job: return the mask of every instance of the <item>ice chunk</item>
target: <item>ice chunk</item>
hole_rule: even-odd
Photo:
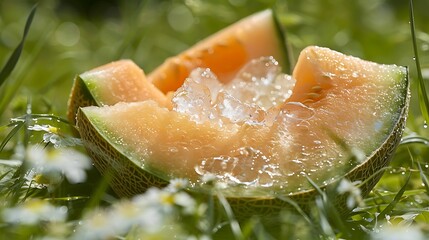
[[[247,104],[242,102],[227,92],[221,91],[218,95],[215,108],[218,110],[218,114],[224,118],[228,121],[234,123],[243,123],[243,122],[251,124],[258,124],[264,122],[266,113],[261,108],[254,104]]]
[[[174,94],[172,100],[173,106],[173,110],[182,113],[190,115],[190,119],[198,123],[202,123],[208,120],[216,118],[214,110],[212,106],[212,101],[211,90],[217,86],[213,83],[213,79],[209,72],[199,69],[195,69],[192,73],[189,78],[186,79],[184,83]]]
[[[267,111],[271,107],[279,104],[285,101],[291,95],[295,82],[293,78],[285,74],[281,74],[281,69],[276,60],[272,57],[263,57],[251,61],[238,73],[237,77],[225,86],[225,90],[241,101],[248,104],[255,104]]]
[[[237,75],[233,82],[253,82],[259,85],[266,85],[264,86],[270,85],[281,71],[281,68],[276,60],[271,56],[269,57],[263,57],[256,59],[252,60],[243,67]]]
[[[231,82],[225,85],[219,82],[216,76],[207,68],[198,68],[193,70],[182,86],[175,93],[172,99],[174,111],[190,115],[191,120],[200,123],[211,120],[220,124],[231,123],[264,124],[271,127],[281,110],[281,106],[291,94],[296,81],[290,76],[281,73],[281,69],[277,61],[272,57],[261,57],[261,58],[250,61],[237,75]]]
[[[216,75],[208,68],[197,68],[191,72],[189,78],[198,83],[202,85],[203,85],[209,89],[212,103],[216,100],[218,92],[222,89],[223,86],[219,81]]]
[[[278,165],[271,163],[269,158],[260,150],[249,147],[242,147],[232,151],[228,155],[224,155],[203,159],[200,165],[195,167],[196,172],[201,175],[211,174],[215,175],[218,181],[229,184],[271,186],[277,181],[276,177],[281,176]]]

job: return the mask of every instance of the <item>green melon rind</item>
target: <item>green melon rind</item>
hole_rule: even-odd
[[[168,177],[164,174],[160,174],[149,169],[143,169],[138,161],[134,159],[122,149],[116,148],[114,143],[102,136],[102,127],[93,116],[88,117],[85,108],[81,108],[78,112],[77,117],[78,120],[77,125],[85,146],[89,154],[93,158],[96,168],[103,174],[112,174],[111,188],[120,196],[129,197],[143,192],[152,186],[159,187],[165,186],[168,182]],[[368,159],[348,172],[344,177],[352,181],[362,181],[363,183],[360,187],[362,192],[362,196],[366,196],[380,179],[383,173],[382,169],[388,165],[400,141],[405,124],[408,111],[409,99],[409,81],[407,69],[402,74],[398,74],[396,81],[404,80],[404,87],[401,96],[405,96],[400,106],[398,106],[398,118],[390,133],[384,141],[380,148],[376,149],[368,158]],[[274,195],[265,197],[228,197],[228,200],[237,216],[244,218],[256,215],[265,216],[276,215],[280,209],[287,208],[294,208],[288,203],[280,199],[279,196]],[[302,191],[284,196],[289,198],[305,209],[309,208],[309,203],[319,193],[314,189]],[[345,196],[337,196],[335,204],[342,212],[347,212]],[[336,179],[327,185],[319,187],[324,189],[330,186],[335,186],[342,177]],[[190,191],[196,191],[196,189],[190,189]]]
[[[84,80],[85,79],[82,79],[81,75],[79,75],[75,77],[71,92],[68,103],[67,116],[68,119],[71,125],[75,126],[76,124],[76,115],[80,107],[95,106],[99,106],[98,102],[97,101],[92,94],[90,90],[87,86]]]
[[[117,148],[100,134],[98,127],[86,116],[84,108],[80,108],[77,113],[77,125],[86,149],[88,153],[93,160],[95,167],[99,170],[102,175],[112,176],[110,184],[115,193],[122,197],[130,197],[145,191],[150,187],[162,187],[168,184],[167,180],[160,178],[149,172],[144,170],[136,161],[132,159],[125,153]]]

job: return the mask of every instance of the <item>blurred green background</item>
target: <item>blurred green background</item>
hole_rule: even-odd
[[[363,0],[351,1],[329,0],[292,0],[288,1],[262,0],[230,0],[208,1],[201,0],[167,1],[152,0],[144,1],[123,1],[115,0],[95,1],[77,0],[73,1],[47,0],[40,1],[0,0],[0,67],[4,64],[21,39],[26,19],[32,6],[38,2],[38,7],[19,63],[7,82],[0,90],[0,109],[7,107],[1,118],[3,125],[10,117],[22,114],[23,106],[28,96],[32,96],[34,112],[50,112],[64,117],[69,90],[75,75],[107,62],[123,58],[132,59],[148,73],[166,58],[187,48],[199,40],[237,20],[254,12],[271,7],[276,10],[285,29],[296,56],[302,48],[308,45],[317,45],[329,47],[339,51],[372,61],[410,66],[412,77],[415,72],[409,23],[409,2],[404,0]],[[429,1],[414,1],[422,67],[427,69],[429,61]],[[20,87],[17,95],[12,90]]]
[[[65,117],[68,97],[75,75],[111,61],[125,58],[133,60],[148,73],[170,56],[188,48],[205,37],[250,14],[268,8],[273,8],[277,13],[296,57],[305,46],[312,45],[324,46],[374,62],[409,66],[412,86],[412,102],[405,135],[421,135],[424,141],[411,145],[400,145],[393,161],[393,169],[384,175],[373,195],[390,194],[387,198],[383,195],[381,204],[369,197],[366,202],[375,206],[373,211],[379,212],[379,208],[388,204],[403,185],[406,168],[410,168],[414,155],[416,161],[425,163],[424,175],[413,165],[413,179],[408,186],[408,198],[396,206],[396,215],[400,214],[420,205],[418,222],[426,224],[424,228],[429,232],[429,215],[427,211],[428,195],[421,180],[422,176],[429,176],[426,156],[429,156],[427,145],[421,143],[429,139],[428,129],[420,112],[417,96],[417,81],[410,24],[408,0],[356,0],[350,1],[328,0],[173,0],[121,1],[117,0],[39,0],[0,0],[0,69],[4,66],[21,40],[26,20],[33,6],[38,5],[21,57],[16,67],[5,83],[0,86],[0,126],[8,125],[10,118],[24,115],[29,101],[34,113],[47,113]],[[429,80],[429,0],[414,0],[417,42],[424,79]],[[80,194],[85,190],[91,192],[99,178],[94,172],[85,184],[73,186],[74,191]],[[0,154],[0,159],[10,159],[21,140],[19,134],[16,142],[11,141]],[[60,188],[58,196],[73,196],[73,190]],[[10,130],[6,131],[0,131],[0,139],[4,139]],[[78,208],[70,208],[71,214],[78,212]],[[40,135],[30,140],[40,142]]]

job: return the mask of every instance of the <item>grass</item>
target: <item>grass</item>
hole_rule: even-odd
[[[247,1],[243,0],[199,1],[122,1],[115,7],[80,1],[70,4],[54,0],[42,1],[34,8],[35,1],[2,0],[0,6],[0,239],[22,239],[50,237],[56,239],[80,238],[159,239],[171,237],[197,239],[385,239],[396,237],[423,239],[429,237],[429,164],[428,101],[426,88],[429,68],[429,50],[428,1],[352,1],[345,6],[342,1],[331,0],[279,1],[269,0]],[[190,46],[199,39],[251,13],[275,5],[281,24],[287,31],[290,48],[296,53],[307,45],[325,46],[372,61],[402,65],[409,67],[412,86],[411,107],[404,136],[392,162],[375,188],[347,217],[341,216],[331,203],[332,195],[322,190],[310,211],[305,211],[292,201],[295,211],[282,211],[275,227],[256,217],[240,223],[236,221],[224,197],[215,192],[209,198],[188,196],[179,183],[160,190],[156,188],[131,200],[119,199],[108,187],[107,180],[90,166],[79,139],[72,137],[72,127],[64,120],[68,97],[74,75],[113,60],[124,58],[132,59],[148,73],[166,58]],[[178,21],[170,20],[175,14],[181,16]],[[40,169],[32,175],[30,169]],[[119,219],[115,222],[104,220]],[[40,162],[42,158],[50,161]]]

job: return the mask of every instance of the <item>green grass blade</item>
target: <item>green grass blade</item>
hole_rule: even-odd
[[[414,17],[413,2],[414,1],[410,0],[410,27],[411,31],[412,39],[414,54],[414,58],[416,65],[417,72],[418,78],[418,96],[420,109],[424,118],[426,122],[429,122],[429,101],[426,90],[425,82],[422,75],[421,67],[418,52],[415,29]]]
[[[411,173],[410,173],[407,178],[405,183],[404,184],[395,196],[392,202],[387,205],[380,214],[376,217],[378,222],[380,219],[384,219],[387,214],[390,213],[400,200],[404,193],[409,182],[411,178]]]
[[[236,239],[244,239],[241,228],[239,224],[236,219],[231,207],[226,199],[223,195],[223,194],[219,192],[218,191],[216,195],[226,214],[228,218],[230,227],[235,238]]]
[[[108,169],[107,173],[103,175],[103,177],[96,188],[94,192],[91,196],[85,208],[85,211],[90,211],[99,206],[101,201],[102,201],[103,197],[107,191],[112,180],[113,176],[113,171],[110,169]]]
[[[401,145],[410,144],[423,144],[429,146],[429,139],[426,138],[421,136],[407,136],[403,138],[400,143]]]
[[[7,171],[1,175],[0,176],[0,182],[2,180],[8,175],[12,172],[12,170],[8,170],[10,171]]]
[[[323,191],[311,178],[306,175],[304,176],[308,179],[307,180],[315,189],[320,195],[322,203],[323,203],[323,208],[319,208],[319,210],[322,210],[321,214],[324,214],[327,218],[329,215],[329,220],[331,220],[335,225],[337,227],[346,235],[350,235],[337,208],[334,207],[329,197],[326,192]]]
[[[19,59],[23,49],[25,41],[36,11],[37,5],[34,5],[27,19],[26,24],[24,30],[23,36],[20,43],[19,43],[17,47],[12,54],[1,71],[0,72],[0,85],[1,87],[15,67]]]
[[[274,22],[277,30],[279,32],[280,40],[283,44],[282,43],[284,54],[286,55],[285,60],[286,61],[282,67],[284,68],[283,71],[284,72],[291,75],[294,67],[294,62],[291,44],[288,40],[287,35],[287,33],[282,27],[276,12],[275,9],[272,9]]]
[[[19,130],[24,124],[24,122],[18,122],[15,126],[8,134],[3,140],[0,145],[0,152],[1,152],[9,141]]]
[[[419,169],[422,182],[426,190],[426,194],[428,194],[429,196],[429,181],[426,175],[423,171],[421,166],[419,162],[417,162],[418,168]]]
[[[315,227],[315,225],[308,215],[304,212],[304,210],[294,201],[288,197],[286,196],[277,196],[277,198],[285,202],[286,202],[292,206],[303,218],[309,225]]]

